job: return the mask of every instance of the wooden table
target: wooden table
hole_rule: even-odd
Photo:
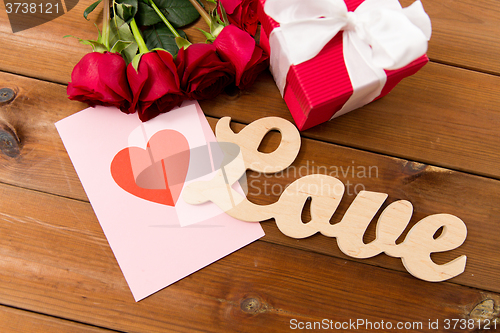
[[[288,238],[279,231],[273,221],[264,221],[265,237],[136,304],[132,296],[55,128],[55,122],[85,108],[84,104],[67,100],[66,89],[72,68],[89,49],[66,35],[95,39],[96,32],[93,23],[101,20],[99,13],[92,13],[90,23],[82,19],[82,12],[93,0],[81,0],[75,8],[52,22],[13,34],[4,7],[0,7],[0,89],[5,88],[0,106],[1,143],[0,172],[0,324],[1,332],[194,332],[276,332],[298,330],[299,324],[326,320],[332,325],[364,321],[357,331],[384,331],[384,323],[412,325],[407,331],[436,332],[479,332],[490,320],[489,332],[500,331],[500,4],[497,0],[423,0],[424,7],[432,19],[433,33],[428,52],[431,62],[413,77],[407,78],[386,97],[363,108],[302,133],[302,149],[293,166],[314,173],[321,166],[337,172],[338,179],[351,186],[331,222],[338,222],[360,189],[388,193],[389,197],[384,207],[395,200],[406,199],[414,205],[412,224],[426,216],[437,213],[448,213],[460,217],[468,227],[467,241],[456,250],[432,255],[436,263],[444,263],[462,254],[468,257],[465,273],[445,282],[431,283],[411,277],[398,259],[380,255],[370,259],[356,260],[341,253],[334,239],[319,235],[301,240]],[[257,119],[268,116],[291,117],[270,75],[266,71],[249,90],[220,96],[201,105],[212,126],[223,116],[231,116],[237,129]],[[266,139],[262,149],[269,152],[278,143],[279,135],[271,134]],[[275,195],[253,195],[254,203],[267,204],[278,200]],[[289,175],[268,180],[284,186],[300,176]],[[375,220],[365,235],[366,243],[375,238]],[[372,167],[372,174],[363,176],[350,171]],[[196,41],[201,41],[202,35],[192,28],[187,33]],[[467,328],[454,327],[454,319],[466,319]]]

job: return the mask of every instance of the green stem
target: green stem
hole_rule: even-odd
[[[102,35],[102,39],[105,46],[107,50],[109,50],[109,46],[110,26],[109,22],[110,20],[110,5],[109,0],[104,0],[103,3],[104,8],[103,9],[103,20]]]
[[[146,45],[139,29],[135,20],[135,18],[133,18],[130,23],[130,25],[134,38],[137,43],[141,54],[149,52],[149,51]]]
[[[149,0],[149,2],[157,14],[165,24],[175,37],[181,37],[174,27],[171,24],[166,18],[153,1],[154,0]]]
[[[208,25],[210,28],[212,25],[212,21],[210,16],[197,1],[198,0],[189,0],[191,3],[195,8]]]

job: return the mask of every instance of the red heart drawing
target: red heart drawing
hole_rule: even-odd
[[[153,135],[148,142],[146,149],[135,147],[127,147],[118,152],[113,159],[110,168],[111,174],[115,182],[123,189],[133,195],[146,200],[170,206],[175,206],[182,190],[189,166],[190,154],[189,145],[186,138],[180,133],[174,130],[161,130]]]

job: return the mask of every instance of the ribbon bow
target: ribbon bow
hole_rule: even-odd
[[[402,68],[414,60],[425,54],[427,50],[427,43],[431,34],[431,23],[420,2],[416,1],[410,6],[403,9],[397,0],[367,0],[360,4],[354,12],[349,12],[343,0],[267,0],[264,7],[267,14],[281,25],[270,34],[271,52],[271,67],[280,91],[283,93],[287,73],[291,64],[296,65],[315,57],[328,42],[343,29],[343,39],[344,57],[355,95],[357,86],[365,86],[367,81],[375,79],[379,82],[378,87],[369,92],[363,92],[364,98],[353,95],[351,99],[359,100],[352,109],[366,104],[378,96],[386,81],[385,69],[390,70]]]

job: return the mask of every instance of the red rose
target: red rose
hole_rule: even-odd
[[[71,82],[68,83],[67,92],[69,99],[85,102],[91,106],[99,105],[119,107],[123,112],[130,113],[129,109],[132,101],[132,97],[126,75],[126,64],[123,58],[117,53],[103,52],[105,53],[93,52],[85,55],[74,68],[71,75]]]
[[[234,24],[245,31],[254,36],[256,32],[258,24],[257,9],[257,0],[220,0],[220,2],[223,6],[227,14],[228,18],[230,24]]]
[[[133,95],[133,102],[130,109],[131,113],[137,109],[141,121],[146,121],[153,118],[162,113],[169,112],[174,106],[179,106],[185,98],[180,89],[180,83],[175,64],[172,55],[166,51],[159,50],[142,54],[137,71],[130,63],[127,69],[127,76]]]
[[[214,44],[219,54],[222,59],[231,62],[234,67],[236,75],[235,80],[236,86],[241,89],[249,87],[255,80],[259,73],[267,68],[269,57],[263,49],[256,45],[255,40],[246,32],[233,25],[229,25],[224,28],[215,40]]]
[[[201,43],[190,45],[187,49],[181,48],[177,54],[176,61],[182,89],[189,98],[199,100],[213,98],[222,92],[225,87],[233,81],[234,73],[232,66],[229,62],[222,61],[218,56],[214,45]]]

